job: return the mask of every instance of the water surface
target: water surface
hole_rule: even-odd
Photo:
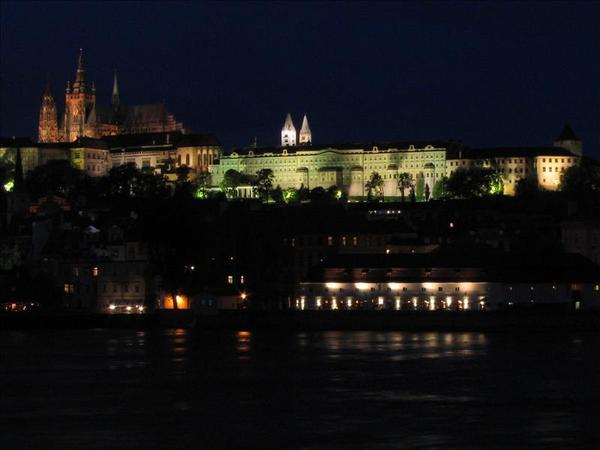
[[[432,449],[598,448],[600,437],[600,368],[600,336],[595,334],[519,334],[368,332],[268,333],[242,331],[217,333],[194,330],[101,330],[0,332],[0,449],[176,449],[180,448],[299,449]]]

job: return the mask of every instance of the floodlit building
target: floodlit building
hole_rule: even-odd
[[[558,190],[560,186],[561,176],[568,168],[578,164],[581,158],[563,147],[514,147],[492,148],[457,148],[448,153],[446,161],[446,176],[450,177],[456,170],[474,168],[491,168],[497,171],[502,177],[505,195],[514,195],[518,184],[520,180],[534,180],[540,188],[547,190]]]
[[[426,142],[407,142],[372,144],[318,145],[296,145],[268,148],[250,148],[236,149],[220,158],[219,163],[210,167],[213,174],[213,183],[218,184],[223,178],[226,172],[231,169],[253,177],[260,169],[267,168],[272,169],[274,176],[274,185],[279,185],[282,189],[304,187],[310,189],[321,187],[325,189],[334,186],[344,190],[350,196],[366,196],[365,184],[374,171],[379,173],[384,180],[384,196],[401,196],[397,184],[398,174],[404,172],[410,173],[415,178],[423,175],[425,184],[433,191],[434,184],[444,176],[446,171],[445,163],[447,147],[446,143],[434,141]]]
[[[183,127],[167,109],[163,103],[155,104],[126,106],[121,103],[117,75],[115,71],[111,101],[110,105],[96,104],[96,91],[94,83],[90,84],[87,78],[82,49],[80,50],[75,79],[72,85],[68,81],[65,93],[65,111],[60,119],[52,91],[48,83],[44,92],[40,109],[38,132],[38,138],[40,142],[72,142],[82,137],[98,138],[104,136],[110,135],[173,131],[182,131]]]
[[[508,309],[538,306],[554,306],[577,309],[584,308],[600,308],[600,267],[579,255],[569,254],[549,256],[542,258],[525,255],[500,254],[486,255],[453,251],[405,255],[341,255],[329,259],[313,270],[305,280],[299,283],[297,296],[292,307],[302,310],[364,309],[369,310],[419,310],[423,311]]]

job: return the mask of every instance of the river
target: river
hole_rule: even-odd
[[[600,334],[512,334],[337,331],[313,333],[279,332],[205,332],[198,330],[94,330],[26,332],[0,332],[0,448],[5,449],[206,449],[444,449],[596,448],[600,439],[600,363]]]

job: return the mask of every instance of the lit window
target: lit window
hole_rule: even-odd
[[[359,237],[355,236],[353,238],[353,246],[357,246],[358,244],[358,238]]]
[[[240,278],[240,284],[244,284],[245,280],[244,275],[241,275]]]
[[[346,246],[346,237],[344,236],[342,236],[342,246]]]
[[[94,276],[98,276],[99,271],[98,267],[93,267],[92,270],[92,275]]]
[[[233,275],[228,275],[227,278],[227,283],[229,284],[233,284]]]
[[[327,244],[328,246],[332,246],[333,244],[333,238],[332,236],[328,236],[327,239]]]

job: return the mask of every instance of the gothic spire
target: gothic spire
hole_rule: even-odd
[[[76,77],[75,81],[73,85],[73,92],[76,93],[80,92],[85,93],[85,73],[83,53],[83,49],[80,47],[80,52],[78,60],[78,65],[76,73]]]
[[[312,141],[312,137],[310,128],[308,122],[307,116],[305,113],[304,115],[301,128],[299,135],[299,142],[302,143],[306,143],[310,144]]]
[[[114,73],[114,77],[112,95],[112,105],[116,110],[119,106],[120,102],[119,90],[118,85],[117,71],[115,68]]]

